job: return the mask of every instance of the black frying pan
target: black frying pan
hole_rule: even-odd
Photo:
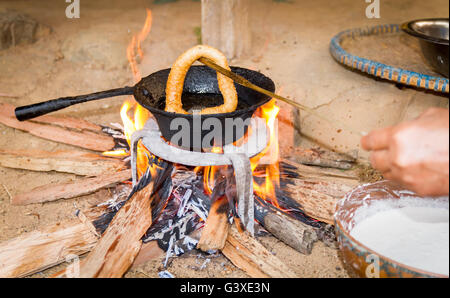
[[[152,113],[158,123],[163,137],[167,140],[171,140],[174,135],[180,132],[180,128],[171,129],[170,125],[173,120],[183,118],[190,124],[190,145],[188,149],[200,150],[194,143],[194,134],[201,134],[201,140],[213,130],[204,128],[202,124],[210,118],[214,118],[221,123],[222,137],[211,141],[204,148],[229,144],[243,137],[247,129],[247,124],[244,128],[233,125],[233,121],[245,120],[251,117],[257,108],[270,100],[269,96],[257,92],[241,85],[235,84],[238,95],[238,108],[231,113],[201,115],[200,122],[202,129],[198,129],[198,123],[194,125],[194,115],[189,115],[165,112],[165,88],[170,69],[164,69],[146,77],[133,87],[126,87],[85,95],[61,98],[31,105],[19,107],[15,110],[16,118],[21,121],[30,119],[80,103],[93,100],[122,95],[133,95],[137,102]],[[188,111],[222,104],[223,100],[218,87],[216,72],[206,66],[192,66],[186,76],[182,97],[183,108]],[[231,71],[243,77],[252,83],[271,92],[275,92],[275,85],[271,79],[258,72],[238,67],[231,67]],[[181,141],[175,145],[184,147]]]

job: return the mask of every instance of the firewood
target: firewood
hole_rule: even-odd
[[[131,178],[131,170],[123,170],[125,171],[116,172],[112,174],[106,174],[91,178],[83,178],[71,183],[55,184],[46,185],[35,188],[29,192],[17,195],[12,198],[11,204],[16,205],[22,205],[52,201],[60,199],[67,199],[89,194],[94,192],[100,189],[110,187],[116,184],[127,180]]]
[[[345,196],[345,194],[355,186],[338,182],[332,182],[319,179],[309,178],[307,179],[290,179],[291,183],[287,183],[284,190],[289,196],[291,198],[300,204],[304,212],[309,216],[323,222],[334,225],[334,215],[336,203]]]
[[[229,209],[227,200],[224,198],[220,198],[213,203],[210,209],[209,214],[204,227],[202,231],[201,237],[197,246],[201,250],[207,252],[213,250],[219,250],[223,248],[225,244],[228,234],[229,228],[228,213]]]
[[[293,155],[286,158],[302,164],[317,166],[329,168],[334,168],[346,170],[351,169],[355,165],[356,159],[348,154],[336,153],[331,151],[313,148],[311,149],[306,149],[298,147],[294,149]]]
[[[115,143],[113,138],[105,134],[96,133],[88,130],[78,131],[68,129],[52,125],[43,124],[31,121],[25,121],[21,122],[16,119],[14,115],[14,106],[3,103],[0,106],[0,123],[10,127],[25,131],[33,135],[49,140],[95,151],[99,151],[102,152],[111,150],[114,147]]]
[[[296,250],[304,254],[310,254],[314,244],[318,239],[316,232],[314,228],[279,212],[270,211],[265,214],[261,223],[266,230],[283,242]]]
[[[89,130],[95,132],[101,132],[102,128],[101,126],[82,119],[71,118],[67,117],[59,117],[44,115],[30,120],[31,122],[44,123],[44,124],[57,125],[62,127],[67,128],[78,130]]]
[[[90,153],[79,151],[59,151],[53,152],[33,150],[0,150],[0,166],[11,168],[31,170],[34,171],[53,171],[69,173],[85,176],[97,176],[106,173],[116,172],[125,166],[121,160],[101,156],[97,154]]]
[[[121,277],[129,268],[132,264],[141,247],[141,238],[145,233],[151,224],[151,209],[150,205],[152,200],[151,196],[153,191],[153,182],[150,182],[148,185],[134,194],[117,213],[108,227],[90,254],[80,263],[80,277]]]
[[[0,243],[0,277],[20,277],[32,274],[51,267],[66,261],[66,257],[70,257],[74,255],[81,255],[91,250],[97,241],[97,238],[86,225],[76,219],[54,225],[39,231],[35,231],[24,234],[16,238]]]
[[[158,258],[164,255],[166,253],[158,246],[158,242],[155,240],[156,241],[151,241],[147,243],[143,243],[140,250],[133,263],[130,269],[134,269],[147,262]]]
[[[274,278],[293,278],[297,276],[291,269],[272,254],[261,244],[254,238],[248,235],[247,232],[239,233],[233,225],[229,232],[226,244],[222,250],[222,253],[236,266],[247,273],[250,277],[261,278],[273,277]]]
[[[46,269],[68,260],[68,257],[80,256],[92,250],[98,242],[99,236],[92,223],[102,215],[105,211],[105,206],[101,205],[92,207],[84,211],[77,211],[78,220],[71,220],[46,228],[28,233],[7,241],[0,243],[0,277],[23,277]],[[158,246],[157,241],[152,241],[146,244],[143,244],[136,258],[132,268],[135,268],[144,263],[152,259],[159,257],[165,253]],[[66,267],[65,269],[51,276],[53,277],[66,277]]]
[[[337,169],[327,168],[312,166],[304,165],[294,161],[284,158],[279,161],[293,167],[298,174],[303,177],[313,177],[325,179],[332,181],[336,179],[355,180],[355,184],[359,179],[358,174],[355,172],[350,170],[344,171]]]

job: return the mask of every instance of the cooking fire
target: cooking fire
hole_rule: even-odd
[[[434,0],[430,3],[383,6],[345,1],[324,14],[320,7],[333,5],[324,0],[307,4],[294,1],[204,0],[160,0],[147,3],[108,4],[109,10],[100,10],[96,5],[74,1],[65,6],[64,1],[47,11],[48,6],[25,9],[20,1],[0,3],[0,121],[2,130],[0,156],[2,193],[0,199],[0,277],[241,277],[264,278],[332,277],[448,277],[448,238],[448,18],[418,19],[426,6],[431,16],[442,14],[437,5],[449,7],[446,1]],[[244,291],[273,292],[272,282],[203,288],[194,282],[170,290],[186,293]]]

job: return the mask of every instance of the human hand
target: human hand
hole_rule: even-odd
[[[373,167],[381,172],[386,179],[393,180],[423,196],[449,195],[449,110],[442,108],[431,108],[414,120],[390,127],[373,131],[361,139],[361,144],[363,149],[371,151],[370,160]]]

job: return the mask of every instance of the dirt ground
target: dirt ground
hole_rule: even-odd
[[[350,71],[334,61],[328,50],[329,41],[336,33],[349,28],[388,23],[398,23],[415,18],[447,16],[449,5],[447,0],[417,1],[409,0],[381,1],[381,19],[366,19],[364,12],[367,4],[363,1],[346,0],[340,1],[292,1],[252,0],[251,23],[253,51],[251,56],[233,60],[230,64],[259,70],[273,79],[282,95],[289,96],[327,115],[348,120],[350,125],[368,131],[374,128],[393,124],[415,116],[429,106],[448,106],[448,98],[408,88],[400,90],[392,84]],[[0,97],[0,101],[18,106],[64,96],[82,94],[134,84],[126,56],[126,48],[133,34],[139,31],[145,20],[145,7],[151,8],[153,15],[153,26],[150,34],[143,44],[144,57],[139,66],[143,75],[169,67],[180,53],[197,43],[196,28],[201,27],[200,1],[182,0],[166,4],[155,4],[149,0],[115,0],[81,1],[81,19],[67,19],[65,15],[66,2],[54,0],[28,1],[19,0],[0,0],[0,10],[11,9],[30,15],[39,22],[52,27],[52,32],[32,44],[21,45],[0,51],[0,94],[13,95]],[[41,185],[78,179],[75,175],[51,172],[45,173],[11,169],[0,167],[0,242],[36,229],[74,217],[75,208],[83,209],[107,198],[107,190],[75,199],[25,206],[13,206],[9,204],[10,196],[24,192]],[[338,251],[320,243],[316,244],[311,255],[302,255],[272,237],[259,238],[265,246],[294,270],[300,277],[347,277],[352,274],[346,270]],[[301,123],[303,138],[295,140],[290,134],[282,148],[288,148],[294,143],[309,146],[313,140],[343,152],[359,148],[359,137],[343,133],[336,133],[336,129],[302,114]],[[205,259],[196,252],[173,260],[167,270],[177,277],[245,277],[245,273],[235,267],[223,256],[213,257],[204,269],[199,269]],[[69,115],[101,124],[120,122],[119,110],[125,96],[75,106],[54,114]],[[13,149],[29,148],[51,150],[69,149],[71,147],[41,139],[0,124],[0,148]],[[162,268],[162,259],[157,259],[127,273],[125,277],[157,277]],[[38,277],[47,276],[66,265],[61,265],[34,275]],[[282,106],[286,114],[292,113],[287,107]]]

